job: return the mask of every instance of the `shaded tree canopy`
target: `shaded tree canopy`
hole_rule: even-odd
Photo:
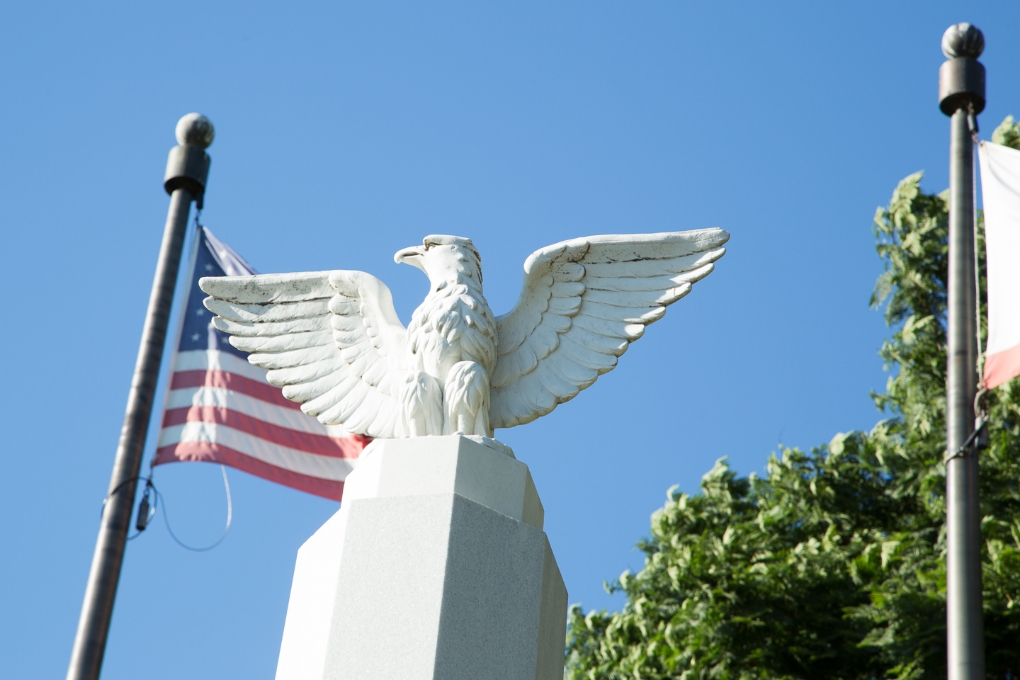
[[[638,544],[646,555],[645,567],[635,575],[626,571],[610,589],[624,591],[627,600],[621,612],[571,610],[566,674],[574,680],[666,679],[908,679],[945,677],[945,433],[947,194],[926,194],[920,189],[921,172],[901,180],[887,207],[878,209],[873,223],[878,253],[885,266],[870,303],[882,308],[892,333],[879,352],[891,374],[884,393],[872,395],[884,418],[869,432],[846,432],[810,452],[787,448],[769,459],[765,476],[738,477],[722,459],[702,479],[700,493],[692,496],[669,489],[665,506],[652,515],[650,536]],[[1020,379],[988,394],[989,446],[980,457],[980,479],[987,678],[1020,677]],[[1009,116],[995,132],[992,141],[1020,149],[1020,126]],[[984,291],[982,220],[978,222],[980,286]]]

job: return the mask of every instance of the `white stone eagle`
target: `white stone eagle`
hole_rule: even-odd
[[[430,291],[406,329],[397,317],[389,288],[377,278],[360,270],[202,278],[200,284],[217,328],[231,334],[230,344],[248,353],[251,364],[268,369],[268,380],[323,424],[343,426],[347,431],[377,438],[454,434],[493,436],[493,430],[528,423],[569,400],[616,366],[618,359],[651,323],[663,317],[666,307],[688,293],[693,283],[709,275],[730,235],[720,228],[670,233],[592,236],[558,243],[534,252],[525,262],[523,290],[514,308],[504,316],[494,317],[483,294],[480,255],[467,237],[428,235],[421,246],[398,251],[394,260],[420,268],[430,279]]]

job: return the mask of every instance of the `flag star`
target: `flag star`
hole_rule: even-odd
[[[191,340],[194,341],[198,341],[200,338],[200,334],[198,333],[193,333],[191,337]]]
[[[201,308],[199,308],[195,310],[196,315],[199,316],[203,316],[205,312],[205,310]]]
[[[214,270],[214,266],[210,263],[206,263],[204,268],[205,268],[206,271],[212,271]]]

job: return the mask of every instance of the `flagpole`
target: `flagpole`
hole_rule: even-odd
[[[210,161],[206,149],[213,141],[214,131],[211,122],[198,114],[187,114],[177,123],[176,136],[179,143],[169,154],[164,185],[170,196],[170,204],[122,428],[78,626],[66,680],[95,680],[99,677],[129,530],[135,494],[165,341],[171,307],[192,200],[201,210]]]
[[[979,510],[977,453],[974,447],[963,449],[975,427],[976,364],[977,354],[974,218],[974,168],[973,137],[977,132],[976,115],[985,107],[985,73],[983,65],[977,60],[984,48],[984,35],[975,27],[962,22],[947,29],[942,40],[942,49],[948,60],[939,68],[939,108],[951,118],[948,258],[947,407],[946,515],[947,531],[947,664],[949,680],[984,680],[984,668],[980,514]]]

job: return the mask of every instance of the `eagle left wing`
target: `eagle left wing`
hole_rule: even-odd
[[[562,242],[536,251],[526,261],[524,287],[516,306],[507,314],[496,319],[498,339],[497,362],[491,381],[490,425],[494,428],[505,428],[527,423],[549,412],[595,382],[598,376],[615,368],[617,360],[644,331],[646,326],[664,316],[665,308],[689,292],[693,283],[708,275],[725,252],[722,246],[730,235],[719,228],[692,231],[637,235],[594,236]]]
[[[377,438],[391,438],[405,435],[398,395],[406,374],[406,331],[396,315],[389,289],[377,278],[361,271],[339,271],[202,278],[198,284],[209,296],[204,305],[218,316],[213,321],[216,328],[230,334],[231,345],[249,353],[249,363],[268,369],[268,382],[283,388],[284,397],[301,404],[302,411],[327,425],[342,425],[347,431]]]

